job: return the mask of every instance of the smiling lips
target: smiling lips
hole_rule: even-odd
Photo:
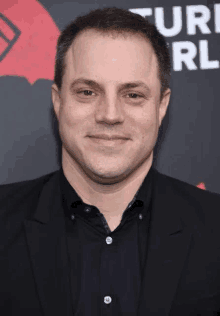
[[[95,134],[97,135],[92,135],[88,137],[99,139],[112,141],[113,140],[128,140],[128,138],[123,136],[117,135],[113,135],[109,136],[104,134]]]
[[[127,142],[128,138],[127,138],[123,136],[118,135],[114,135],[110,136],[102,134],[97,134],[99,135],[93,135],[89,136],[93,143],[97,143],[96,144],[105,146],[109,147],[119,147],[117,146],[122,145]]]

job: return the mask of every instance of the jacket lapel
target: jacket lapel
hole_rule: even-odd
[[[153,315],[166,316],[169,314],[184,264],[189,248],[191,240],[192,232],[191,224],[193,215],[193,209],[179,192],[175,188],[173,182],[167,177],[159,173],[155,170],[153,185],[153,198],[152,213],[151,228],[149,236],[149,243],[144,274],[142,281],[142,289],[139,303],[138,316],[146,315],[150,316]]]
[[[59,174],[57,171],[44,186],[40,196],[38,205],[33,219],[27,220],[25,222],[25,227],[28,245],[33,272],[35,278],[37,291],[45,314],[46,316],[57,315],[73,315],[71,303],[69,272],[65,231],[65,220],[64,220],[59,183]]]

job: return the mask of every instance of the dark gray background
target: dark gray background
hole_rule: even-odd
[[[191,71],[184,67],[182,71],[172,71],[172,97],[167,114],[163,122],[155,152],[154,166],[163,173],[195,185],[205,181],[206,189],[220,194],[220,148],[219,143],[220,127],[219,123],[220,113],[220,102],[219,69],[197,70]],[[24,78],[14,76],[1,76],[0,81],[1,109],[0,122],[0,183],[9,183],[34,178],[58,169],[60,165],[60,144],[57,134],[56,122],[52,116],[51,89],[52,80],[39,79],[32,85]],[[198,48],[198,41],[206,39],[209,44],[209,60],[220,60],[220,34],[214,32],[213,1],[159,0],[150,1],[138,0],[112,0],[104,1],[80,0],[80,3],[74,1],[50,0],[41,0],[40,2],[49,13],[60,30],[78,15],[86,13],[92,9],[113,6],[118,6],[125,9],[138,8],[148,8],[163,7],[165,11],[165,22],[167,28],[172,27],[172,6],[181,6],[183,11],[183,29],[176,37],[166,37],[172,54],[172,41],[192,41]],[[210,8],[212,17],[208,25],[213,32],[210,34],[202,34],[198,29],[195,35],[188,35],[186,31],[186,5],[205,5]],[[199,53],[195,58],[195,63],[199,66]],[[154,21],[153,15],[149,20]]]

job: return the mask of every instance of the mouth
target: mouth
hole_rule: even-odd
[[[121,135],[111,135],[111,136],[104,134],[97,134],[95,135],[88,135],[88,137],[96,138],[100,139],[111,140],[116,140],[121,139],[126,140],[130,139],[126,137]]]
[[[129,140],[126,138],[121,138],[116,136],[112,137],[103,137],[89,136],[89,139],[94,143],[106,146],[118,146],[123,144],[127,142]]]

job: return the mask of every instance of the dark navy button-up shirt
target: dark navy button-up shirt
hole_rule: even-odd
[[[105,218],[98,208],[92,205],[85,204],[69,183],[61,170],[60,182],[65,216],[67,244],[69,263],[69,270],[71,282],[71,291],[73,306],[73,315],[78,316],[99,316],[103,315],[108,316],[118,316],[137,315],[138,303],[141,290],[141,282],[143,275],[143,270],[146,259],[151,214],[152,194],[152,166],[134,198],[128,205],[123,213],[121,221],[118,227],[113,231],[111,231]]]

